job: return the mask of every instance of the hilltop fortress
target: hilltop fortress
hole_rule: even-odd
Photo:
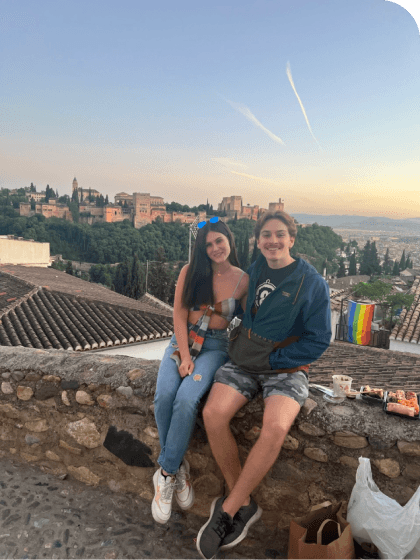
[[[193,212],[181,212],[167,211],[163,198],[149,193],[137,193],[129,194],[122,192],[115,195],[113,203],[109,203],[100,192],[94,189],[86,189],[79,186],[75,177],[72,186],[72,201],[77,202],[79,209],[79,222],[91,224],[99,222],[113,223],[129,219],[137,229],[153,222],[158,218],[166,223],[174,222],[193,223],[197,215]],[[20,215],[28,217],[37,214],[43,215],[47,218],[55,217],[73,221],[73,217],[68,204],[60,204],[54,197],[45,202],[45,193],[28,192],[27,195],[30,201],[20,203]],[[257,206],[243,205],[241,196],[224,197],[218,208],[218,212],[228,218],[244,218],[257,220],[259,216],[268,210]],[[284,210],[284,200],[279,197],[279,202],[269,203],[269,211]],[[203,211],[198,213],[199,220],[204,220],[207,214]],[[102,201],[100,205],[96,204],[98,199]]]

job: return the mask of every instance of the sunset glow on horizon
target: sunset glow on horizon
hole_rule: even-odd
[[[208,202],[216,208],[224,196],[242,195],[243,203],[265,207],[283,197],[288,213],[341,214],[400,218],[420,217],[420,38],[418,26],[409,12],[394,2],[382,0],[295,0],[235,0],[204,2],[158,0],[154,3],[105,0],[100,4],[75,1],[65,4],[44,0],[5,4],[0,22],[1,71],[0,187],[14,189],[34,183],[40,192],[48,184],[61,195],[71,193],[72,180],[76,176],[81,187],[96,189],[112,199],[117,192],[146,192],[190,206]]]

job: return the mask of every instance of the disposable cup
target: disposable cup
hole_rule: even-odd
[[[342,397],[346,395],[351,389],[352,378],[348,376],[344,375],[333,375],[333,388],[334,396],[338,396]]]

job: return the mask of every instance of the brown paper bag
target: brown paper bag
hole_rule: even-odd
[[[294,519],[290,523],[288,559],[351,559],[355,558],[355,553],[353,539],[349,523],[343,518],[342,513],[344,502],[333,505],[328,505],[322,504],[321,507],[315,506],[306,516]],[[318,532],[319,528],[326,519],[332,519],[340,524],[341,534],[336,540],[327,545],[317,544]]]

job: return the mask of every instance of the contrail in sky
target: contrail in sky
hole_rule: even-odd
[[[237,104],[230,101],[230,100],[226,99],[227,102],[236,110],[241,113],[251,122],[260,129],[266,134],[274,141],[282,145],[286,145],[285,144],[282,139],[277,136],[265,127],[253,114],[248,107]]]
[[[301,100],[296,90],[293,80],[291,72],[290,63],[288,62],[287,64],[286,71],[289,81],[296,96],[300,105],[302,111],[310,133],[315,141],[318,145],[321,150],[323,150],[322,149],[319,143],[314,135],[309,122],[305,109]]]

